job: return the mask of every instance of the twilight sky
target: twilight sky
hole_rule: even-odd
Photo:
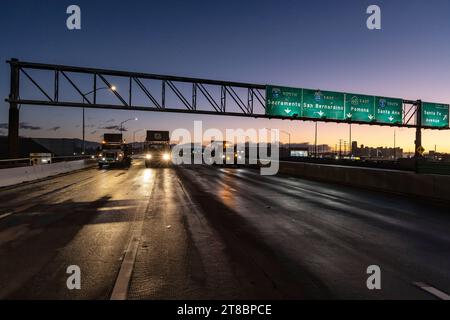
[[[13,57],[28,61],[104,68],[266,84],[272,84],[368,94],[434,102],[450,103],[450,0],[384,0],[238,1],[193,0],[175,1],[113,1],[56,0],[40,1],[2,1],[0,15],[1,44],[0,60],[6,60]],[[140,129],[193,129],[193,120],[203,120],[204,128],[280,128],[291,133],[293,142],[314,142],[314,124],[310,122],[252,119],[165,113],[111,111],[86,109],[87,139],[98,142],[104,128],[134,116],[140,120],[127,123],[127,139],[131,140],[133,131]],[[22,106],[21,111],[21,135],[37,137],[81,137],[81,109]],[[354,125],[352,138],[360,144],[375,146],[393,146],[394,128],[361,126]],[[348,140],[348,124],[319,124],[318,142],[334,146],[339,139]],[[450,152],[450,132],[425,130],[423,140],[424,148]],[[80,5],[82,13],[82,31],[69,31],[66,27],[66,7],[72,4]],[[382,30],[372,31],[366,28],[366,8],[372,4],[380,5],[382,12]],[[396,129],[397,143],[407,151],[414,148],[414,131],[407,129]],[[6,98],[9,91],[9,65],[0,61],[0,96]],[[0,134],[6,134],[5,126],[8,120],[8,104],[2,100],[0,111]],[[287,134],[281,134],[282,141],[287,142]],[[142,131],[135,135],[142,140]]]

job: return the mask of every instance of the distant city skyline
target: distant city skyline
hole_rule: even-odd
[[[0,58],[6,60],[13,57],[29,61],[85,66],[265,84],[271,84],[396,97],[415,100],[449,103],[450,65],[450,41],[445,41],[450,33],[450,2],[443,0],[434,1],[432,5],[423,1],[376,1],[382,11],[382,30],[367,30],[365,9],[372,1],[308,1],[288,2],[266,1],[227,2],[137,1],[91,1],[79,0],[78,4],[82,11],[82,30],[70,32],[65,26],[67,1],[48,1],[45,6],[37,2],[23,1],[3,4],[0,19],[3,41]],[[100,141],[101,135],[129,117],[138,117],[138,121],[127,124],[124,134],[128,141],[132,141],[134,131],[141,129],[166,129],[172,131],[178,128],[192,129],[194,120],[202,120],[205,128],[278,128],[290,133],[292,142],[314,142],[314,122],[292,121],[130,111],[126,112],[86,109],[86,140]],[[21,106],[21,136],[81,138],[81,109]],[[414,149],[414,129],[352,125],[352,140],[362,141],[369,146],[394,146],[394,131],[397,145],[407,152]],[[334,146],[339,139],[350,140],[348,124],[319,123],[318,143]],[[426,150],[450,151],[449,131],[423,130],[423,145]],[[9,91],[9,71],[7,63],[0,63],[0,96],[6,98]],[[7,135],[8,105],[4,101],[0,113],[0,134]],[[280,133],[281,142],[288,143],[288,135]],[[124,90],[118,83],[118,90]]]

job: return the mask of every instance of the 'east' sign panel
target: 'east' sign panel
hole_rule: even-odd
[[[403,99],[380,97],[375,97],[375,113],[376,111],[375,117],[376,121],[382,123],[397,124],[401,124],[403,121]]]
[[[303,111],[302,116],[309,118],[319,118],[340,120],[344,120],[344,115],[345,111],[344,104],[344,93],[325,91],[307,89],[303,89]]]
[[[422,102],[422,125],[429,127],[443,127],[441,128],[449,127],[449,104],[444,104],[432,103]]]
[[[370,122],[375,121],[375,97],[373,96],[350,94],[347,93],[345,103],[345,119],[353,121]]]
[[[300,117],[302,108],[302,89],[294,88],[283,87],[273,86],[266,86],[266,114],[274,116],[295,117]]]

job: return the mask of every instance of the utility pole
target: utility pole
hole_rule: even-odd
[[[342,153],[342,139],[339,139],[339,161],[341,159]]]
[[[351,158],[353,154],[352,145],[352,126],[350,122],[349,127],[349,155]]]
[[[393,152],[394,156],[394,161],[396,161],[396,131],[394,128],[394,148]]]
[[[315,121],[315,135],[314,150],[315,158],[317,158],[317,135],[318,131],[317,124],[318,126],[317,121]]]

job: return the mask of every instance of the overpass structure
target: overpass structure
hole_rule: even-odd
[[[416,128],[416,158],[420,158],[422,119],[422,100],[403,100],[402,123],[373,123],[348,119],[341,120],[322,118],[313,118],[300,116],[290,117],[266,113],[266,92],[268,85],[205,79],[123,71],[61,65],[26,62],[12,59],[8,61],[11,71],[9,96],[6,100],[9,104],[9,125],[8,136],[9,154],[11,158],[17,157],[19,138],[19,105],[26,105],[109,109],[122,110],[168,112],[260,118],[343,123]],[[98,90],[104,88],[110,89],[115,97],[113,102],[104,102],[98,95]],[[39,96],[30,96],[28,92],[24,92],[23,87],[25,81],[39,92]],[[111,81],[111,77],[127,85],[117,91]],[[80,83],[80,76],[83,77],[83,83],[89,83],[90,87],[87,93]],[[178,103],[168,102],[168,95],[174,97]],[[31,72],[38,72],[45,77],[40,79]],[[142,104],[143,99],[135,99],[139,95],[148,102]],[[70,90],[74,93],[70,97],[66,92]],[[149,82],[152,82],[152,89],[149,89]],[[431,127],[428,129],[449,129]]]

